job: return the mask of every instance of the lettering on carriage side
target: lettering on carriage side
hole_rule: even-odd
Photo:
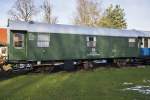
[[[86,55],[88,56],[100,56],[100,54],[96,52],[90,52],[90,53]]]
[[[87,36],[86,38],[87,44],[87,48],[89,51],[90,52],[86,55],[89,56],[99,56],[101,54],[97,53],[96,46],[96,36]]]

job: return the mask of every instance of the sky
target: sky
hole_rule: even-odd
[[[110,4],[118,4],[123,8],[126,15],[125,17],[128,25],[128,29],[134,29],[141,30],[150,31],[150,0],[97,0],[102,2],[102,4],[101,5],[103,9],[107,8]],[[76,0],[51,0],[51,1],[53,8],[53,15],[57,16],[59,20],[59,24],[72,24],[72,20],[74,15],[75,15],[76,11]],[[0,0],[0,26],[5,27],[7,25],[8,13],[8,12],[14,4],[14,2],[17,0]],[[41,5],[39,4],[44,0],[35,0],[35,4],[37,5]],[[33,20],[38,21],[42,19],[38,18],[38,17]]]

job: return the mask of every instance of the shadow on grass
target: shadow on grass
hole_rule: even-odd
[[[29,71],[22,71],[14,72],[10,71],[6,72],[1,71],[0,74],[0,81],[2,81],[17,77],[18,76],[30,74],[34,74],[43,73],[48,74],[52,74],[64,71],[72,73],[77,72],[83,69],[76,69],[68,71],[65,70],[61,67],[55,67],[53,71],[51,72],[39,72],[37,73],[31,70]],[[95,69],[99,68],[99,67],[95,65],[95,68],[93,69],[89,69],[84,71],[93,71]]]
[[[11,71],[7,71],[9,72],[0,72],[0,81],[9,80],[7,79],[13,78],[18,76],[27,74],[28,72],[23,71],[25,72],[22,71],[22,72],[15,73]]]
[[[14,72],[10,71],[6,72],[0,71],[0,81],[2,81],[10,79],[18,76],[25,75],[29,73],[31,73],[35,74],[37,73],[32,71],[34,70],[29,70],[31,71],[22,71]],[[92,71],[98,68],[107,68],[105,69],[114,68],[123,68],[121,67],[116,67],[115,65],[115,67],[111,65],[106,64],[108,65],[104,64],[94,64],[94,67],[91,69],[86,70],[82,68],[78,67],[80,66],[76,67],[76,69],[69,71],[66,72],[77,72],[83,69],[83,70],[88,71]],[[63,71],[67,71],[63,69],[63,66],[56,66],[53,70],[52,72],[45,72],[43,73],[50,74],[57,73]]]

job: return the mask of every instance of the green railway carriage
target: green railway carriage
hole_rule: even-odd
[[[140,57],[140,42],[142,35],[142,33],[138,31],[132,30],[133,31],[125,30],[112,29],[102,28],[83,27],[68,25],[52,25],[43,23],[29,22],[14,21],[10,21],[8,26],[9,32],[8,60],[9,61],[44,61],[65,60],[83,60],[87,59],[89,60],[93,59],[114,58],[125,58]]]

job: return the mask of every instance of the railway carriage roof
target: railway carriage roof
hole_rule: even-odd
[[[127,37],[150,37],[150,32],[143,31],[131,30],[112,29],[108,28],[97,28],[81,26],[69,25],[53,24],[39,23],[35,22],[31,22],[15,21],[10,21],[8,27],[11,30],[19,30],[31,32],[42,33],[57,33],[68,34],[72,34],[89,35],[93,35],[106,36],[110,36]]]

